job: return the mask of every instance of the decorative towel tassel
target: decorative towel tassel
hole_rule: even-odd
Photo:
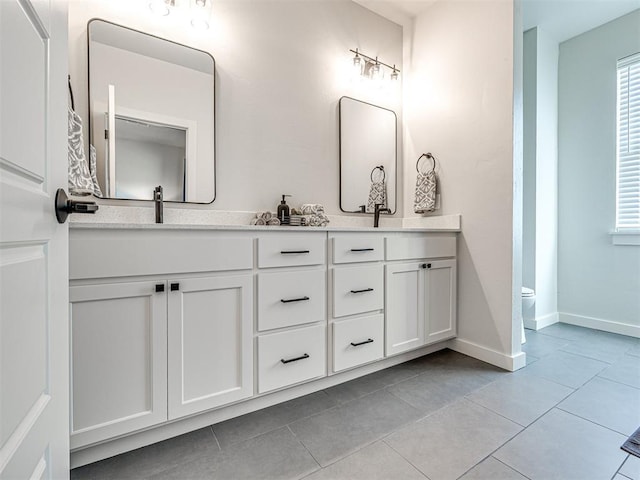
[[[414,208],[415,213],[421,214],[435,211],[436,207],[437,179],[435,171],[436,165],[436,159],[431,153],[421,154],[416,163],[417,174],[415,195]],[[433,166],[431,170],[426,172],[421,172],[418,167],[419,162],[424,157],[433,160]]]
[[[372,171],[370,175],[371,182],[366,211],[368,213],[374,213],[375,209],[375,204],[381,204],[383,208],[387,208],[387,199],[386,176],[384,166],[376,166]],[[382,174],[382,178],[379,180],[374,180],[373,176],[376,170],[380,170]]]

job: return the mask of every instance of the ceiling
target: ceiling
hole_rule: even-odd
[[[640,0],[522,0],[524,31],[537,26],[548,32],[559,42],[564,41],[628,13],[640,7]],[[411,24],[411,19],[423,13],[437,1],[462,1],[460,0],[354,0],[359,4],[401,25],[407,25]],[[477,1],[508,1],[506,0],[473,0]]]
[[[523,0],[523,22],[525,31],[537,26],[551,34],[558,42],[562,42],[617,18],[639,8],[640,8],[640,0]]]

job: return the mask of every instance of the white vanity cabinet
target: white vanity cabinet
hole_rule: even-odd
[[[331,291],[332,317],[330,321],[330,327],[332,334],[330,345],[332,352],[331,360],[332,372],[335,373],[381,359],[384,355],[384,236],[378,233],[350,233],[336,232],[329,235],[332,263],[330,267]]]
[[[187,228],[164,226],[113,228],[88,226],[70,230],[71,375],[72,395],[71,433],[72,463],[76,455],[94,460],[128,449],[198,428],[345,381],[444,347],[445,343],[428,347],[456,336],[456,233],[379,230],[354,231],[284,228]]]
[[[72,419],[71,448],[77,448],[253,396],[253,239],[251,235],[230,234],[226,232],[198,232],[125,230],[72,230],[70,237],[70,275]]]
[[[257,391],[261,394],[325,376],[327,372],[326,349],[326,232],[295,232],[270,232],[259,234],[257,241],[258,263],[257,286],[257,327],[256,338],[257,360]]]
[[[454,235],[427,235],[414,234],[388,237],[387,244],[385,274],[386,356],[394,355],[426,345],[451,338],[456,337],[456,262],[455,258],[456,240]],[[419,259],[407,262],[411,258]]]
[[[72,399],[71,412],[71,448],[93,443],[167,421],[167,285],[165,281],[104,283],[70,287],[71,371]]]
[[[252,341],[253,279],[251,273],[238,275],[227,275],[196,278],[182,278],[169,281],[168,304],[168,416],[170,420],[213,408],[252,396],[253,392],[252,377]]]

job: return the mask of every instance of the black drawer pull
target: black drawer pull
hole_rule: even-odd
[[[164,292],[165,286],[164,284],[156,284],[155,287],[155,292],[157,293]]]
[[[171,283],[170,288],[171,291],[179,291],[179,283]]]
[[[285,364],[309,358],[309,355],[305,353],[302,356],[290,359],[281,359],[281,363]]]
[[[374,341],[374,340],[370,338],[365,341],[360,342],[356,343],[352,342],[350,344],[355,347],[370,343],[373,343]]]
[[[424,269],[430,269],[432,265],[430,264],[432,263],[423,263],[425,264],[421,264],[420,267]]]
[[[307,254],[311,252],[308,250],[293,250],[291,251],[281,251],[280,253],[284,255],[289,254]]]
[[[365,288],[367,289],[355,290],[351,290],[350,292],[354,294],[361,293],[370,292],[374,290],[373,288]]]
[[[352,249],[349,251],[354,252],[359,252],[374,251],[374,248],[358,248],[356,249]]]
[[[293,302],[306,301],[310,300],[310,297],[306,296],[303,296],[305,297],[290,299],[281,299],[281,302],[284,303],[289,303]]]

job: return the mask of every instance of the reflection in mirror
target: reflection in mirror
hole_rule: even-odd
[[[88,23],[90,132],[97,156],[97,175],[105,197],[121,199],[152,200],[154,187],[163,186],[165,201],[211,203],[215,197],[214,88],[215,61],[208,53],[95,18]]]
[[[364,102],[347,97],[342,97],[339,102],[340,118],[340,207],[342,211],[353,213],[373,213],[374,207],[370,199],[382,197],[381,191],[386,191],[386,206],[394,214],[396,210],[397,146],[396,139],[397,135],[396,116],[393,111]]]

